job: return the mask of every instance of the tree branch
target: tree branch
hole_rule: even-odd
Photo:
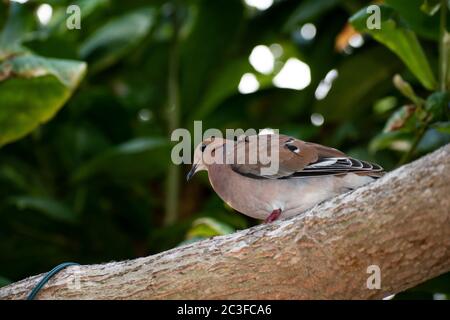
[[[180,247],[148,257],[126,261],[67,268],[50,280],[37,297],[41,299],[221,299],[354,299],[381,298],[407,289],[450,270],[450,144],[431,154],[392,172],[377,181],[348,194],[337,197],[293,218],[255,227],[226,236],[222,236]],[[43,275],[28,278],[0,289],[0,299],[24,299]],[[369,275],[366,268],[371,265],[378,265],[381,270],[381,289],[368,289],[366,284]]]

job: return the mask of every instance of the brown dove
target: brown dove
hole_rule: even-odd
[[[281,216],[288,217],[298,214],[315,205],[326,200],[364,185],[383,175],[383,168],[379,165],[352,158],[336,149],[304,141],[285,135],[264,135],[246,136],[235,141],[212,137],[205,140],[196,147],[194,154],[194,161],[191,169],[187,176],[188,181],[197,171],[206,170],[212,187],[222,200],[236,210],[248,216],[268,222],[272,222]]]

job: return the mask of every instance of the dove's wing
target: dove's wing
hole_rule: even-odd
[[[378,165],[355,159],[349,157],[340,151],[336,149],[312,143],[307,142],[284,135],[260,135],[256,136],[249,136],[237,142],[234,146],[233,160],[231,166],[234,171],[248,177],[264,179],[283,179],[343,174],[352,172],[354,173],[375,176],[382,174],[383,169]],[[277,168],[272,161],[278,161],[278,166],[277,170],[267,171],[270,166]]]

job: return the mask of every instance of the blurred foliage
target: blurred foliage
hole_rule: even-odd
[[[380,30],[367,29],[367,2],[362,0],[276,0],[268,10],[257,10],[240,0],[132,1],[95,0],[30,0],[24,4],[3,0],[0,4],[0,232],[0,286],[49,269],[61,262],[95,263],[132,258],[162,251],[182,244],[247,228],[257,222],[234,212],[213,193],[203,173],[186,185],[179,175],[168,188],[166,180],[170,162],[170,131],[174,125],[192,130],[194,120],[203,120],[203,128],[278,128],[280,132],[338,148],[354,156],[379,163],[389,170],[433,150],[450,141],[447,71],[439,54],[449,42],[442,43],[442,9],[439,2],[426,0],[384,0]],[[275,87],[272,80],[291,57],[307,63],[311,72],[311,83],[303,91]],[[397,296],[403,298],[442,298],[449,294],[447,274]],[[271,48],[275,55],[274,71],[268,75],[257,72],[248,61],[254,47],[262,44]],[[249,94],[239,94],[238,85],[244,73],[253,73],[259,82],[259,90]],[[164,224],[166,198],[175,191],[179,216],[174,224]],[[71,16],[65,11],[70,4],[78,4],[82,12],[81,29],[68,30],[66,20]],[[51,20],[45,24],[39,21],[37,13],[46,3],[52,6]],[[316,32],[312,39],[302,36],[302,26],[314,24]],[[313,124],[311,118],[312,113],[320,113],[324,118],[323,125]],[[318,87],[326,86],[326,93],[320,97]],[[330,69],[338,76],[330,81]],[[360,44],[354,44],[355,37],[360,37]]]

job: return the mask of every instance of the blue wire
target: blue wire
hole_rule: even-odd
[[[78,265],[80,264],[72,262],[67,262],[58,265],[55,267],[45,275],[33,289],[29,295],[28,294],[27,300],[33,300],[42,288],[50,279],[51,278],[60,271],[69,266]]]

